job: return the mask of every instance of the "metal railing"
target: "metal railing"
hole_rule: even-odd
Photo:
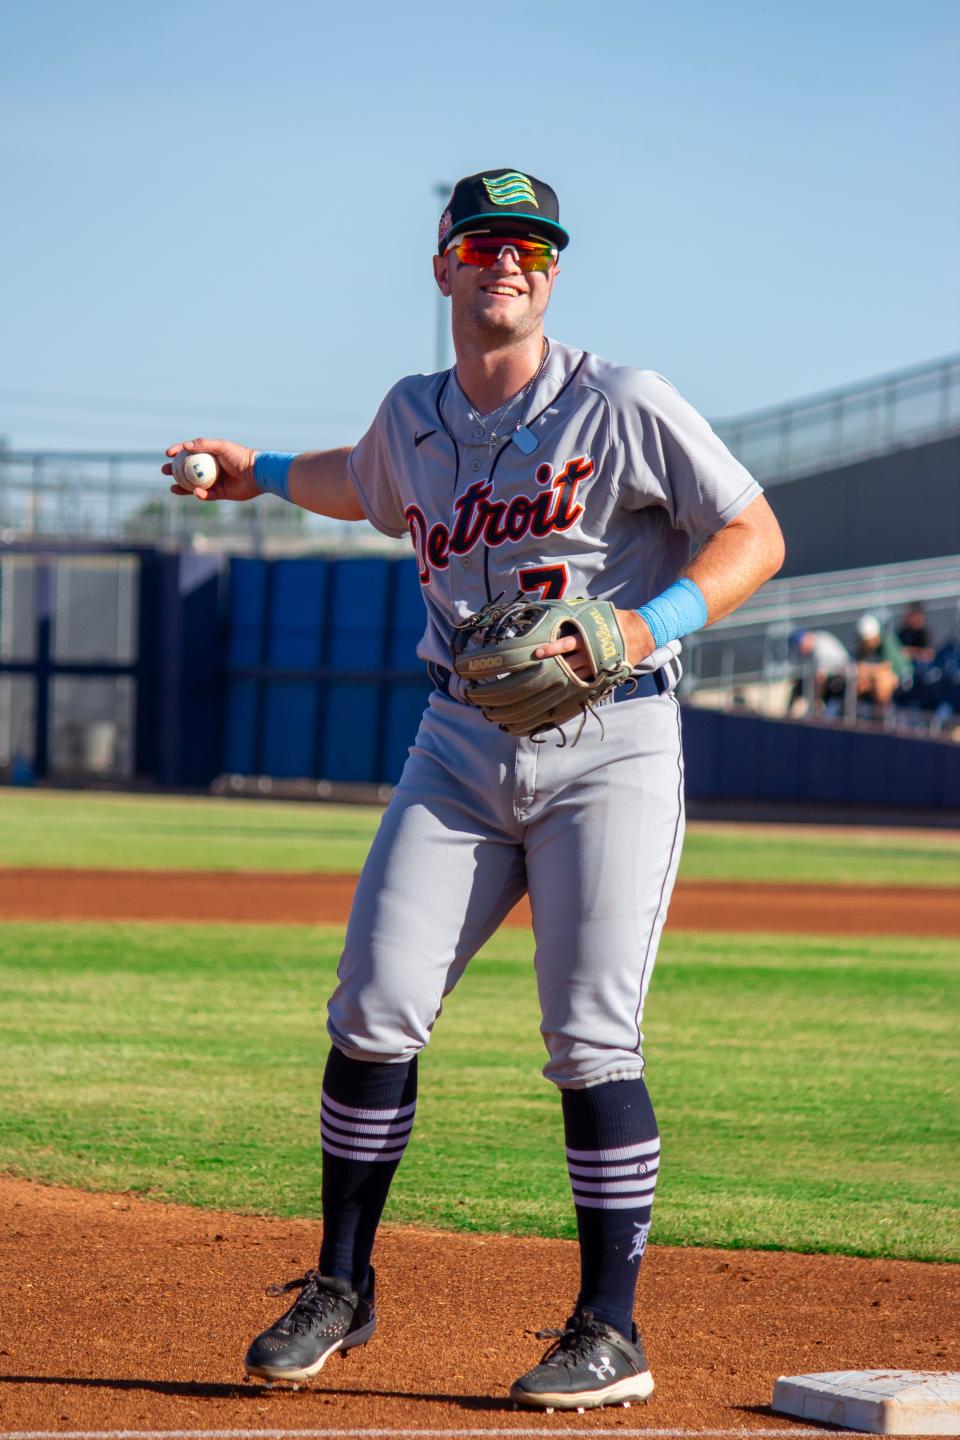
[[[956,355],[798,401],[714,423],[714,429],[750,472],[767,486],[960,431],[960,357]]]
[[[948,609],[960,603],[960,556],[949,556],[772,580],[750,597],[730,616],[718,622],[700,635],[729,637],[741,630],[778,623],[795,625],[826,617],[841,619],[868,611],[883,619],[892,615],[895,609],[914,602],[948,602]]]
[[[293,553],[320,548],[389,552],[408,549],[407,540],[392,541],[365,522],[336,521],[313,515],[269,495],[247,505],[205,504],[172,495],[159,469],[163,457],[149,452],[19,452],[0,449],[0,542],[41,537],[108,540],[134,544],[222,550],[232,553]]]
[[[960,555],[931,559],[770,581],[728,618],[684,640],[684,677],[680,692],[692,699],[726,707],[741,704],[773,714],[784,712],[784,684],[800,678],[808,689],[811,676],[790,647],[790,636],[797,629],[828,629],[854,655],[857,649],[857,621],[867,612],[895,630],[906,607],[917,601],[924,606],[935,649],[960,634]],[[856,719],[849,688],[839,719]]]
[[[159,469],[162,457],[150,452],[16,451],[0,448],[0,540],[46,537],[106,539],[131,543],[215,548],[233,552],[288,553],[319,548],[392,553],[408,549],[406,538],[391,541],[364,522],[338,522],[309,514],[270,496],[246,506],[201,505],[170,495]],[[815,397],[714,424],[716,430],[747,467],[766,485],[960,431],[960,355]]]

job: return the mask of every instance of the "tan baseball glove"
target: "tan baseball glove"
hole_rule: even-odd
[[[538,600],[520,593],[511,603],[492,602],[459,626],[453,642],[453,669],[464,679],[463,698],[479,707],[487,719],[512,735],[539,738],[549,729],[594,712],[594,706],[621,684],[633,682],[633,669],[626,659],[626,645],[611,602],[590,599]],[[580,635],[591,663],[592,679],[582,680],[561,655],[536,660],[532,654],[538,647],[569,635]]]

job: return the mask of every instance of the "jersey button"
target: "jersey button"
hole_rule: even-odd
[[[473,472],[479,471],[481,467],[481,462],[478,460],[473,460],[470,467]]]
[[[484,435],[484,431],[480,427],[475,428],[473,433],[475,438],[482,439]]]
[[[462,563],[465,568],[471,568],[473,563],[470,557],[464,557]]]

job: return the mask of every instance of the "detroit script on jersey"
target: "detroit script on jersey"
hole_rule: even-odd
[[[508,499],[496,498],[492,479],[473,481],[452,504],[456,517],[451,527],[439,520],[432,525],[420,505],[412,502],[404,511],[418,561],[420,581],[424,585],[430,584],[433,571],[448,568],[451,556],[466,556],[479,545],[497,547],[506,543],[518,543],[528,535],[544,540],[553,533],[567,531],[581,519],[585,509],[575,500],[578,486],[592,475],[594,467],[590,457],[578,456],[565,463],[557,475],[549,462],[536,466],[534,476],[536,485],[543,488],[533,496],[522,491]]]
[[[623,608],[637,608],[672,583],[692,551],[760,494],[760,487],[721,442],[704,419],[658,374],[611,363],[551,340],[546,362],[517,416],[536,445],[530,454],[507,439],[492,449],[454,370],[402,379],[386,396],[371,426],[350,455],[350,470],[358,497],[371,524],[390,536],[411,535],[429,623],[417,651],[422,659],[446,666],[453,627],[497,595],[526,591],[548,597],[596,596]]]

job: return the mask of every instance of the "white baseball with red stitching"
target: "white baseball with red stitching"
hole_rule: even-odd
[[[216,459],[212,455],[203,452],[195,453],[181,451],[172,462],[173,479],[181,489],[192,492],[196,488],[209,489],[216,481],[219,471]]]

